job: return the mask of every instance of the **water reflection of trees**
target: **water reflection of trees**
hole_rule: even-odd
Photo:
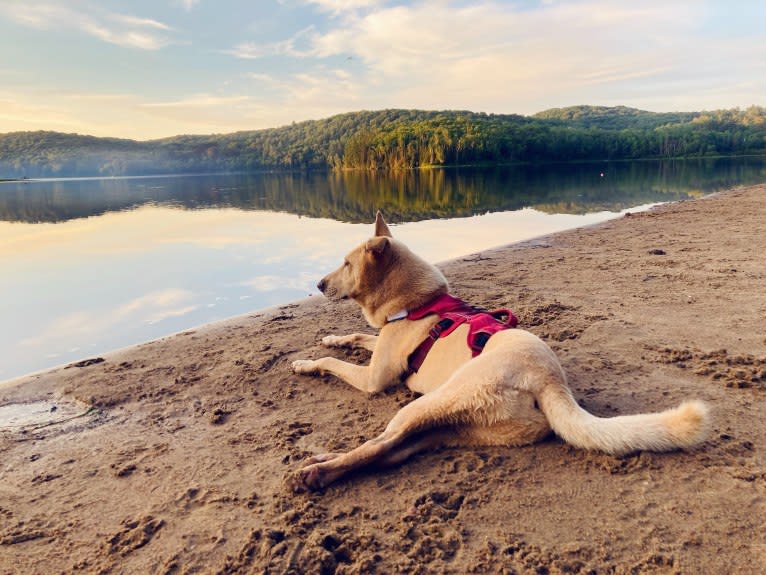
[[[766,161],[762,158],[719,159],[505,167],[481,169],[438,169],[410,170],[388,173],[368,171],[281,173],[127,179],[81,180],[11,183],[0,184],[0,219],[8,221],[37,222],[58,222],[153,204],[189,209],[227,208],[274,211],[354,222],[369,221],[379,208],[396,221],[468,216],[489,211],[505,211],[531,207],[550,213],[582,213],[605,210],[615,211],[641,204],[687,198],[739,185],[766,181]]]

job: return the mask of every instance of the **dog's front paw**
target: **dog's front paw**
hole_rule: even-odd
[[[292,368],[294,373],[307,375],[319,373],[319,370],[317,366],[317,362],[313,360],[297,360],[292,362]]]
[[[348,345],[345,337],[336,335],[329,335],[322,338],[321,343],[326,347],[344,347]]]

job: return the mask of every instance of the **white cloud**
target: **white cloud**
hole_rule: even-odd
[[[579,103],[641,104],[635,90],[643,86],[661,86],[667,94],[674,77],[693,65],[697,77],[710,78],[702,71],[721,59],[699,59],[700,41],[713,54],[736,54],[730,37],[714,46],[698,32],[705,20],[705,7],[690,0],[673,3],[650,1],[633,5],[600,0],[544,4],[534,9],[523,9],[504,3],[488,1],[463,4],[441,0],[427,0],[406,5],[323,1],[314,3],[334,12],[331,27],[321,32],[314,30],[308,36],[309,46],[299,57],[322,59],[347,56],[360,63],[357,81],[366,84],[362,94],[368,108],[387,107],[454,108],[507,112],[532,113],[551,106]],[[751,55],[737,60],[753,63],[753,43],[749,41]],[[341,7],[369,9],[341,14]],[[609,88],[601,92],[594,92],[595,85]]]
[[[304,62],[327,62],[329,58],[345,58],[349,69],[335,68],[333,81],[323,77],[329,70],[314,64],[302,74],[280,75],[255,72],[254,77],[287,94],[288,101],[305,112],[301,118],[312,117],[301,104],[320,111],[328,100],[337,102],[331,113],[345,111],[342,106],[362,102],[364,108],[389,107],[451,108],[531,113],[560,102],[563,93],[572,98],[596,83],[627,86],[674,75],[684,63],[678,54],[688,42],[685,34],[699,19],[689,2],[674,3],[647,2],[637,7],[602,1],[548,4],[526,11],[503,3],[485,1],[462,5],[443,0],[427,0],[407,5],[386,5],[376,1],[331,0],[305,0],[309,4],[330,13],[329,28],[322,30],[310,25],[284,41],[262,44],[247,41],[227,52],[240,58],[255,59],[271,56],[289,57]],[[339,94],[339,98],[325,98],[328,93]]]
[[[64,22],[69,15],[69,12],[66,8],[46,3],[36,3],[38,4],[15,2],[0,3],[0,14],[4,14],[8,18],[17,22],[23,25],[40,29],[46,29],[51,27],[58,22]]]
[[[153,100],[137,94],[85,92],[79,93],[40,89],[35,87],[23,92],[0,91],[0,132],[42,129],[81,133],[99,136],[118,136],[139,139],[150,139],[182,134],[203,134],[232,132],[240,130],[273,127],[275,121],[286,125],[295,118],[289,108],[275,109],[261,97],[240,93],[227,96],[203,93],[186,95],[177,99]]]
[[[286,56],[303,58],[311,55],[311,52],[297,47],[302,42],[311,41],[315,35],[315,31],[313,26],[309,26],[300,30],[285,40],[271,43],[260,44],[255,42],[247,42],[241,43],[228,50],[223,50],[222,52],[236,57],[242,59],[256,59],[268,56]]]
[[[297,74],[293,76],[293,81],[289,84],[291,92],[288,96],[292,102],[301,102],[319,107],[335,105],[342,101],[347,107],[349,100],[354,100],[357,89],[350,77],[341,70],[329,70],[319,69],[308,73]]]
[[[353,110],[365,105],[363,81],[347,69],[336,67],[327,67],[320,64],[305,71],[283,76],[259,73],[247,73],[243,77],[253,81],[255,91],[265,96],[258,102],[257,113],[247,117],[252,121],[260,122],[272,117],[271,126],[284,125],[294,120],[305,119],[317,119],[329,116],[339,112]],[[278,99],[279,106],[275,107],[266,102],[266,94],[273,99]],[[301,110],[301,115],[296,118],[294,110]]]
[[[242,129],[241,121],[242,117],[237,108],[251,100],[250,96],[237,96],[225,98],[197,94],[176,100],[162,101],[151,101],[139,95],[127,93],[69,92],[31,87],[24,92],[0,91],[0,131],[17,131],[41,129],[81,133],[99,136],[118,136],[140,139],[164,137],[184,133],[209,133]]]
[[[155,291],[133,299],[117,308],[115,312],[115,316],[120,318],[134,314],[142,310],[147,309],[166,308],[176,306],[180,303],[187,301],[194,295],[190,291],[174,288]]]
[[[25,95],[5,92],[0,92],[0,121],[3,127],[3,131],[19,131],[39,129],[45,125],[50,130],[71,131],[80,125],[78,121],[71,113],[60,106],[44,100],[37,102]]]
[[[193,109],[197,110],[207,108],[214,109],[226,106],[235,106],[249,101],[251,99],[247,96],[217,96],[209,94],[195,94],[179,100],[159,102],[150,102],[142,104],[146,108],[162,108]]]
[[[166,33],[172,31],[171,27],[157,20],[106,11],[96,5],[83,4],[80,10],[61,5],[46,3],[11,2],[0,4],[0,14],[22,25],[42,30],[57,29],[74,29],[106,42],[124,47],[145,50],[156,50],[170,44],[171,40]]]
[[[104,311],[86,311],[72,312],[55,319],[38,334],[19,343],[21,347],[60,348],[74,341],[82,341],[92,337],[103,337],[104,334],[121,326],[128,326],[137,322],[153,324],[169,318],[176,317],[190,313],[198,309],[199,305],[188,303],[194,298],[194,294],[187,290],[171,288],[145,294],[112,309]]]
[[[242,287],[246,287],[258,292],[282,290],[299,290],[307,292],[313,291],[319,274],[304,272],[296,275],[292,272],[290,276],[267,275],[261,275],[239,283],[238,285]]]
[[[184,316],[195,311],[201,307],[198,305],[190,305],[173,309],[169,309],[158,312],[146,319],[145,322],[152,325],[168,319]]]
[[[140,18],[128,15],[114,14],[110,17],[116,21],[120,21],[127,25],[136,27],[151,28],[167,31],[173,30],[171,27],[161,22],[147,18]]]
[[[181,5],[187,12],[192,10],[198,6],[201,2],[201,0],[176,0],[175,4],[176,3]]]
[[[225,96],[202,93],[190,95],[177,100],[167,101],[143,101],[137,104],[138,112],[146,118],[152,118],[156,123],[157,135],[224,133],[250,129],[272,127],[268,122],[269,117],[280,117],[269,114],[274,110],[261,97],[243,94],[234,94]],[[289,123],[292,117],[283,113],[284,123]],[[175,131],[168,131],[171,124],[176,126]]]
[[[277,81],[274,76],[264,73],[259,73],[251,72],[243,75],[244,78],[246,78],[267,84],[273,84]]]
[[[155,50],[164,46],[168,43],[166,39],[138,30],[124,30],[111,28],[92,21],[85,21],[80,24],[81,29],[89,34],[106,42],[125,47],[136,48],[144,50]]]
[[[269,52],[269,48],[252,42],[245,42],[239,44],[228,50],[224,50],[223,52],[241,59],[257,59],[266,56]]]
[[[665,74],[672,71],[671,67],[666,65],[653,68],[642,69],[641,66],[637,69],[628,64],[604,68],[600,66],[598,69],[586,71],[579,76],[579,78],[583,84],[593,84],[610,83],[641,78],[647,78]]]
[[[380,4],[380,0],[304,0],[306,4],[317,6],[320,10],[328,11],[334,14],[339,14],[360,8],[369,8]]]

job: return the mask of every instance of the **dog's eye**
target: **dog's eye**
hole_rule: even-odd
[[[343,265],[344,267],[348,267],[350,266],[350,262],[347,260],[345,260]]]

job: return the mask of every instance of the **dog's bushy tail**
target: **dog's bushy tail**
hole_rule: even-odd
[[[542,390],[537,399],[553,430],[566,442],[585,449],[598,450],[617,455],[638,451],[654,451],[659,452],[694,447],[706,439],[710,425],[708,408],[703,401],[686,401],[677,407],[656,413],[628,415],[605,418],[594,416],[579,406],[567,388],[549,385]]]

